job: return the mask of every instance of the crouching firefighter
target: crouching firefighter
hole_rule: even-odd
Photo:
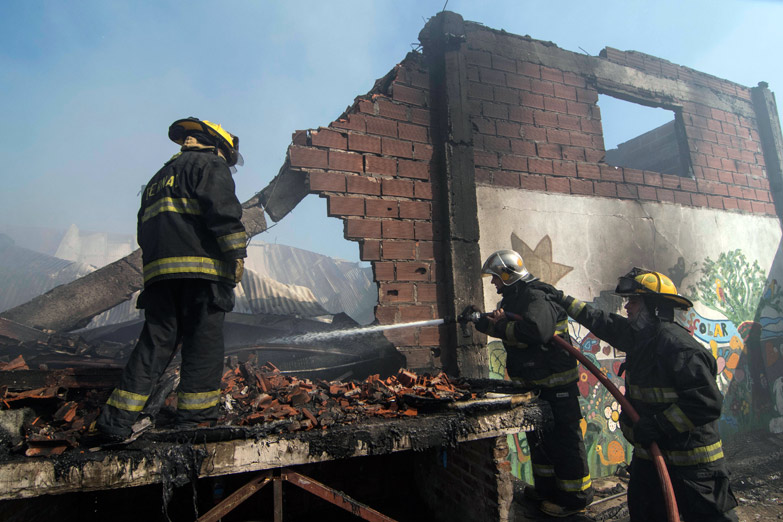
[[[549,343],[553,336],[558,335],[569,341],[567,314],[545,289],[551,287],[541,282],[526,270],[521,256],[513,250],[500,250],[490,255],[483,264],[482,275],[491,277],[491,281],[502,298],[499,309],[482,316],[475,324],[477,330],[502,340],[507,353],[506,366],[509,379],[540,390],[540,398],[550,404],[554,419],[551,427],[526,433],[531,457],[534,485],[525,488],[525,495],[529,500],[540,501],[540,510],[551,516],[563,517],[582,512],[592,500],[593,490],[580,423],[582,416],[579,401],[577,361],[564,350]],[[504,313],[508,311],[522,320],[510,320]]]
[[[622,432],[634,446],[628,493],[628,504],[632,522],[665,521],[667,517],[658,475],[649,450],[650,443],[656,442],[664,457],[682,519],[686,522],[737,521],[733,508],[738,504],[731,490],[718,427],[722,404],[722,396],[716,384],[717,363],[711,353],[696,341],[686,329],[674,322],[674,308],[689,309],[692,301],[680,295],[672,281],[662,273],[635,268],[619,278],[615,293],[626,298],[626,317],[602,311],[555,290],[555,297],[575,320],[589,329],[598,337],[626,353],[625,372],[626,396],[640,418],[632,427],[625,414],[620,417]]]
[[[169,127],[169,138],[182,147],[150,180],[143,191],[138,218],[137,239],[142,250],[144,289],[138,299],[138,307],[144,309],[145,321],[140,337],[125,367],[119,384],[113,391],[102,410],[97,423],[99,434],[110,442],[119,442],[131,436],[132,427],[159,379],[181,345],[182,360],[177,398],[177,423],[181,428],[214,422],[218,418],[224,353],[223,326],[225,313],[232,310],[234,303],[233,287],[241,280],[246,254],[246,231],[241,221],[242,209],[236,195],[232,174],[235,165],[242,163],[238,150],[238,139],[217,124],[191,117],[176,121]]]

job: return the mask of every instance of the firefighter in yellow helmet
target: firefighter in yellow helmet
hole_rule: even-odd
[[[679,294],[671,279],[659,272],[635,268],[619,278],[615,293],[626,298],[627,317],[599,310],[553,288],[553,295],[576,321],[590,329],[596,336],[626,353],[625,370],[626,396],[641,418],[632,426],[625,415],[621,416],[621,427],[625,436],[634,446],[628,493],[628,504],[632,521],[665,521],[667,517],[659,479],[648,449],[653,440],[658,444],[666,461],[681,516],[684,521],[737,521],[734,509],[737,502],[731,490],[717,423],[721,414],[722,396],[716,384],[717,364],[712,354],[696,341],[686,329],[674,322],[674,310],[691,308],[691,301]]]
[[[582,512],[592,499],[593,490],[580,423],[582,416],[579,400],[577,361],[568,353],[550,342],[555,334],[569,341],[567,315],[563,307],[547,293],[550,286],[540,281],[527,270],[521,256],[513,250],[500,250],[490,255],[482,267],[482,274],[489,277],[502,298],[499,309],[476,321],[476,329],[490,336],[502,339],[507,355],[506,366],[509,377],[513,380],[540,391],[540,398],[550,403],[554,421],[550,426],[526,434],[531,456],[534,484],[525,488],[525,497],[540,502],[540,510],[549,515],[563,517]],[[506,310],[523,320],[512,320],[505,315]]]
[[[191,427],[215,421],[218,416],[224,352],[223,325],[225,313],[232,310],[234,303],[233,288],[241,279],[246,248],[246,231],[241,221],[242,208],[237,198],[231,169],[243,163],[238,148],[239,140],[219,125],[206,120],[191,117],[174,121],[167,135],[182,148],[151,179],[143,190],[138,218],[137,238],[142,250],[144,289],[138,299],[138,307],[145,310],[145,322],[139,340],[127,363],[120,381],[103,408],[96,426],[105,442],[120,442],[132,436],[132,426],[181,342],[182,359],[177,407],[177,423],[179,427]]]

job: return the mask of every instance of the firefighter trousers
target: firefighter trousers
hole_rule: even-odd
[[[200,279],[171,279],[157,282],[146,288],[140,298],[139,306],[145,309],[145,322],[139,339],[124,369],[120,382],[103,408],[97,423],[99,431],[118,437],[128,437],[131,433],[131,428],[163,373],[176,354],[176,350],[180,345],[182,359],[177,397],[177,424],[193,425],[203,422],[216,420],[218,416],[224,353],[223,324],[226,311],[230,310],[225,301],[225,289],[217,288],[218,283]]]
[[[542,390],[541,397],[549,403],[552,409],[554,420],[552,427],[533,431],[526,434],[530,451],[532,468],[536,491],[542,496],[568,508],[584,508],[592,501],[593,491],[582,432],[580,426],[581,412],[578,400],[578,388],[575,383],[555,389]]]
[[[685,467],[679,466],[667,466],[682,522],[737,522],[738,518],[733,508],[738,504],[730,487],[729,474],[722,458],[717,462],[696,466]],[[628,491],[628,506],[632,522],[665,522],[667,518],[661,483],[653,461],[634,456],[631,463]]]

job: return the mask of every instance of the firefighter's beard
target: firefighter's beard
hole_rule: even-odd
[[[637,331],[641,331],[653,324],[655,318],[646,305],[641,307],[637,314],[633,318],[629,318],[629,322],[632,328]]]

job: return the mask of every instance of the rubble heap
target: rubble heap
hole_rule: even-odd
[[[338,424],[349,424],[371,417],[398,418],[418,415],[419,404],[450,402],[475,398],[466,385],[452,381],[446,374],[421,375],[402,369],[396,375],[383,379],[375,374],[362,381],[336,381],[310,380],[283,373],[269,362],[258,367],[252,359],[243,363],[235,361],[226,368],[222,379],[221,416],[218,425],[263,427],[266,432],[291,432],[326,428]],[[113,386],[104,381],[74,378],[73,369],[46,371],[28,369],[22,356],[0,366],[0,373],[4,374],[0,390],[0,456],[21,453],[27,456],[57,455],[80,446],[80,439],[89,432]],[[163,428],[173,418],[176,407],[176,395],[171,384],[157,415],[158,427]],[[18,383],[43,382],[50,385],[43,387],[33,387]],[[27,372],[37,374],[37,380],[25,376]]]

